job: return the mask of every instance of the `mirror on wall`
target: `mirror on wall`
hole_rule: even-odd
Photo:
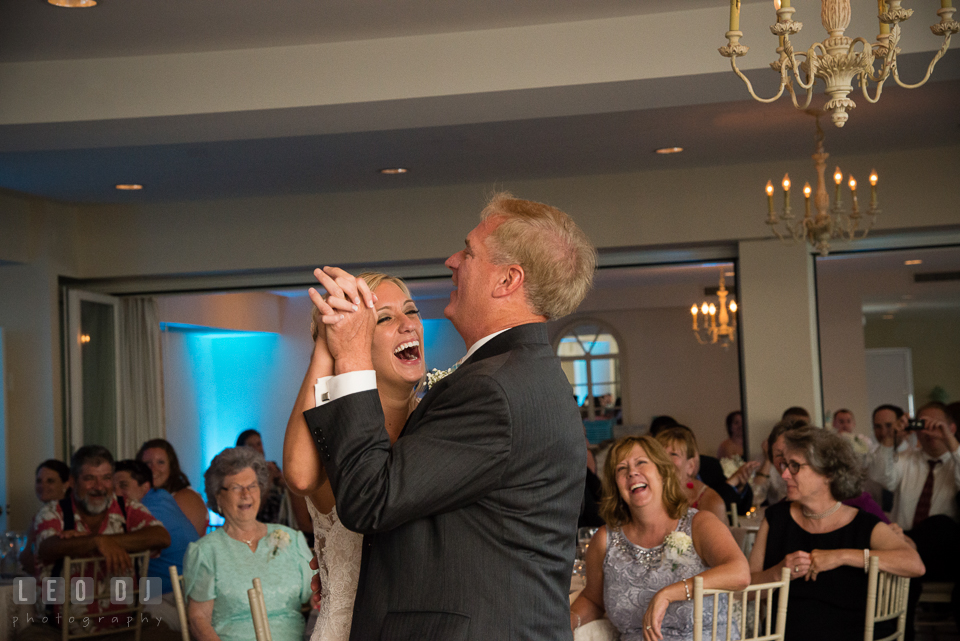
[[[857,431],[869,436],[872,410],[881,404],[892,403],[910,411],[930,401],[950,403],[960,401],[960,341],[960,246],[838,254],[816,259],[816,265],[821,356],[825,415],[824,423],[828,425],[837,409],[851,409],[857,421]]]

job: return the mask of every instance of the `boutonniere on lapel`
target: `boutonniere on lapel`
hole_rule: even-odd
[[[428,389],[432,388],[439,381],[455,371],[459,364],[455,364],[454,366],[442,371],[435,368],[427,374],[427,385]]]

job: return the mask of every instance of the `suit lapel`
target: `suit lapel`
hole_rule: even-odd
[[[489,358],[508,352],[522,344],[548,344],[548,336],[545,323],[530,323],[511,328],[493,338],[476,351],[453,372],[436,383],[425,395],[409,417],[398,438],[402,438],[410,427],[418,422],[441,390],[456,383],[459,378],[474,365],[485,359]]]

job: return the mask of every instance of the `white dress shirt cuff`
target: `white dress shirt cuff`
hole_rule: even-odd
[[[376,376],[374,370],[361,370],[334,376],[329,376],[318,379],[315,385],[315,404],[319,406],[350,394],[376,389]]]

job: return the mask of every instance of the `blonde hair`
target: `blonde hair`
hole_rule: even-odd
[[[609,526],[619,527],[629,522],[632,518],[629,508],[619,492],[616,481],[616,466],[627,457],[636,445],[640,446],[657,469],[662,481],[662,504],[670,519],[677,519],[687,512],[688,501],[681,486],[678,471],[661,444],[653,437],[645,435],[624,437],[612,446],[604,464],[603,475],[603,494],[599,508],[600,516]]]
[[[484,221],[494,216],[506,219],[490,234],[487,246],[491,254],[491,262],[498,265],[516,264],[523,268],[525,276],[525,294],[533,312],[550,320],[558,319],[574,311],[590,289],[596,265],[596,251],[586,235],[567,214],[558,209],[541,203],[518,199],[506,192],[500,192],[491,198],[481,215]]]
[[[412,299],[412,295],[406,284],[400,278],[377,272],[364,272],[359,275],[367,284],[371,291],[375,291],[384,282],[389,282],[395,284],[403,293],[408,299]],[[319,327],[321,323],[319,310],[314,306],[312,310],[310,327],[312,339],[315,343],[319,332]]]

